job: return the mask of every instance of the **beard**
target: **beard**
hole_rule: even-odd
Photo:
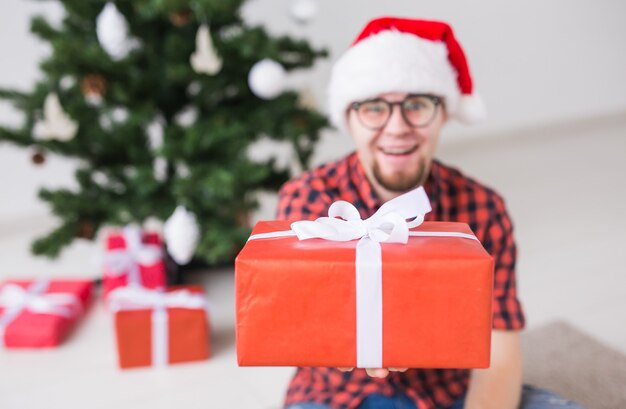
[[[426,161],[422,160],[419,164],[419,169],[415,172],[398,172],[391,174],[383,174],[377,161],[374,161],[373,166],[373,175],[379,185],[385,189],[392,192],[401,193],[409,191],[424,184],[428,175]]]

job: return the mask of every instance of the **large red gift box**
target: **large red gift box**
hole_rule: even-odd
[[[114,313],[116,340],[120,368],[126,368],[162,365],[209,359],[210,353],[209,325],[206,302],[202,288],[194,286],[171,287],[165,292],[129,287],[114,290],[110,296],[110,306]],[[155,326],[159,325],[157,311],[157,305],[161,305],[163,314],[160,331]],[[157,355],[158,343],[162,346],[161,357]]]
[[[106,237],[103,283],[103,291],[105,299],[110,292],[116,288],[132,284],[137,284],[150,289],[163,289],[166,285],[166,269],[162,254],[163,246],[160,236],[153,232],[145,232],[127,228],[110,234]],[[134,245],[129,246],[129,240],[137,240]],[[138,234],[139,238],[131,237]],[[132,277],[133,273],[137,276]]]
[[[303,240],[280,232],[277,238],[258,237],[247,243],[236,259],[236,336],[238,363],[242,366],[318,366],[357,367],[357,321],[355,263],[355,249],[357,241],[330,241],[317,238]],[[423,237],[409,236],[407,244],[382,242],[382,367],[437,368],[484,368],[489,366],[492,314],[493,260],[465,223],[425,222],[408,234],[427,234]],[[261,221],[254,228],[251,238],[259,234],[290,231],[290,223],[282,221]],[[433,232],[446,232],[449,237],[427,236]]]
[[[85,280],[10,280],[0,283],[0,348],[38,348],[58,346],[68,335],[71,330],[83,313],[91,296],[93,282]]]

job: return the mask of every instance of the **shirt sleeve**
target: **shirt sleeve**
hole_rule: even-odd
[[[331,203],[330,197],[324,192],[323,185],[307,178],[289,181],[280,188],[276,216],[278,220],[296,221],[301,220],[314,220],[325,215]]]
[[[523,309],[517,295],[516,276],[515,268],[517,251],[514,239],[512,222],[506,210],[503,199],[494,194],[493,213],[486,232],[486,237],[483,244],[489,253],[493,256],[495,265],[494,278],[493,311],[493,329],[514,330],[525,328],[525,318]]]

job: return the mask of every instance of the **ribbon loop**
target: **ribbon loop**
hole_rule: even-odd
[[[329,208],[328,213],[330,218],[341,218],[347,221],[361,220],[360,214],[357,208],[352,204],[348,202],[344,201],[335,201]]]
[[[424,220],[424,215],[432,210],[427,196],[423,188],[421,187],[399,196],[383,204],[377,212],[369,218],[362,220],[358,211],[355,206],[345,201],[336,201],[330,206],[327,217],[321,217],[313,221],[298,221],[291,224],[292,229],[300,240],[315,238],[320,238],[333,241],[349,241],[368,237],[376,242],[401,243],[407,244],[408,240],[408,230],[421,224]]]
[[[80,303],[76,295],[69,293],[59,293],[41,294],[31,293],[30,289],[26,289],[16,284],[7,284],[0,291],[0,306],[7,309],[27,310],[34,313],[59,315],[68,317],[79,311]]]

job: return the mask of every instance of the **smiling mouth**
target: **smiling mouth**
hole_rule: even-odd
[[[418,145],[413,145],[415,146],[408,147],[404,147],[400,148],[396,147],[379,147],[379,150],[383,153],[387,155],[392,155],[397,156],[406,155],[410,154],[414,152],[418,149]]]

